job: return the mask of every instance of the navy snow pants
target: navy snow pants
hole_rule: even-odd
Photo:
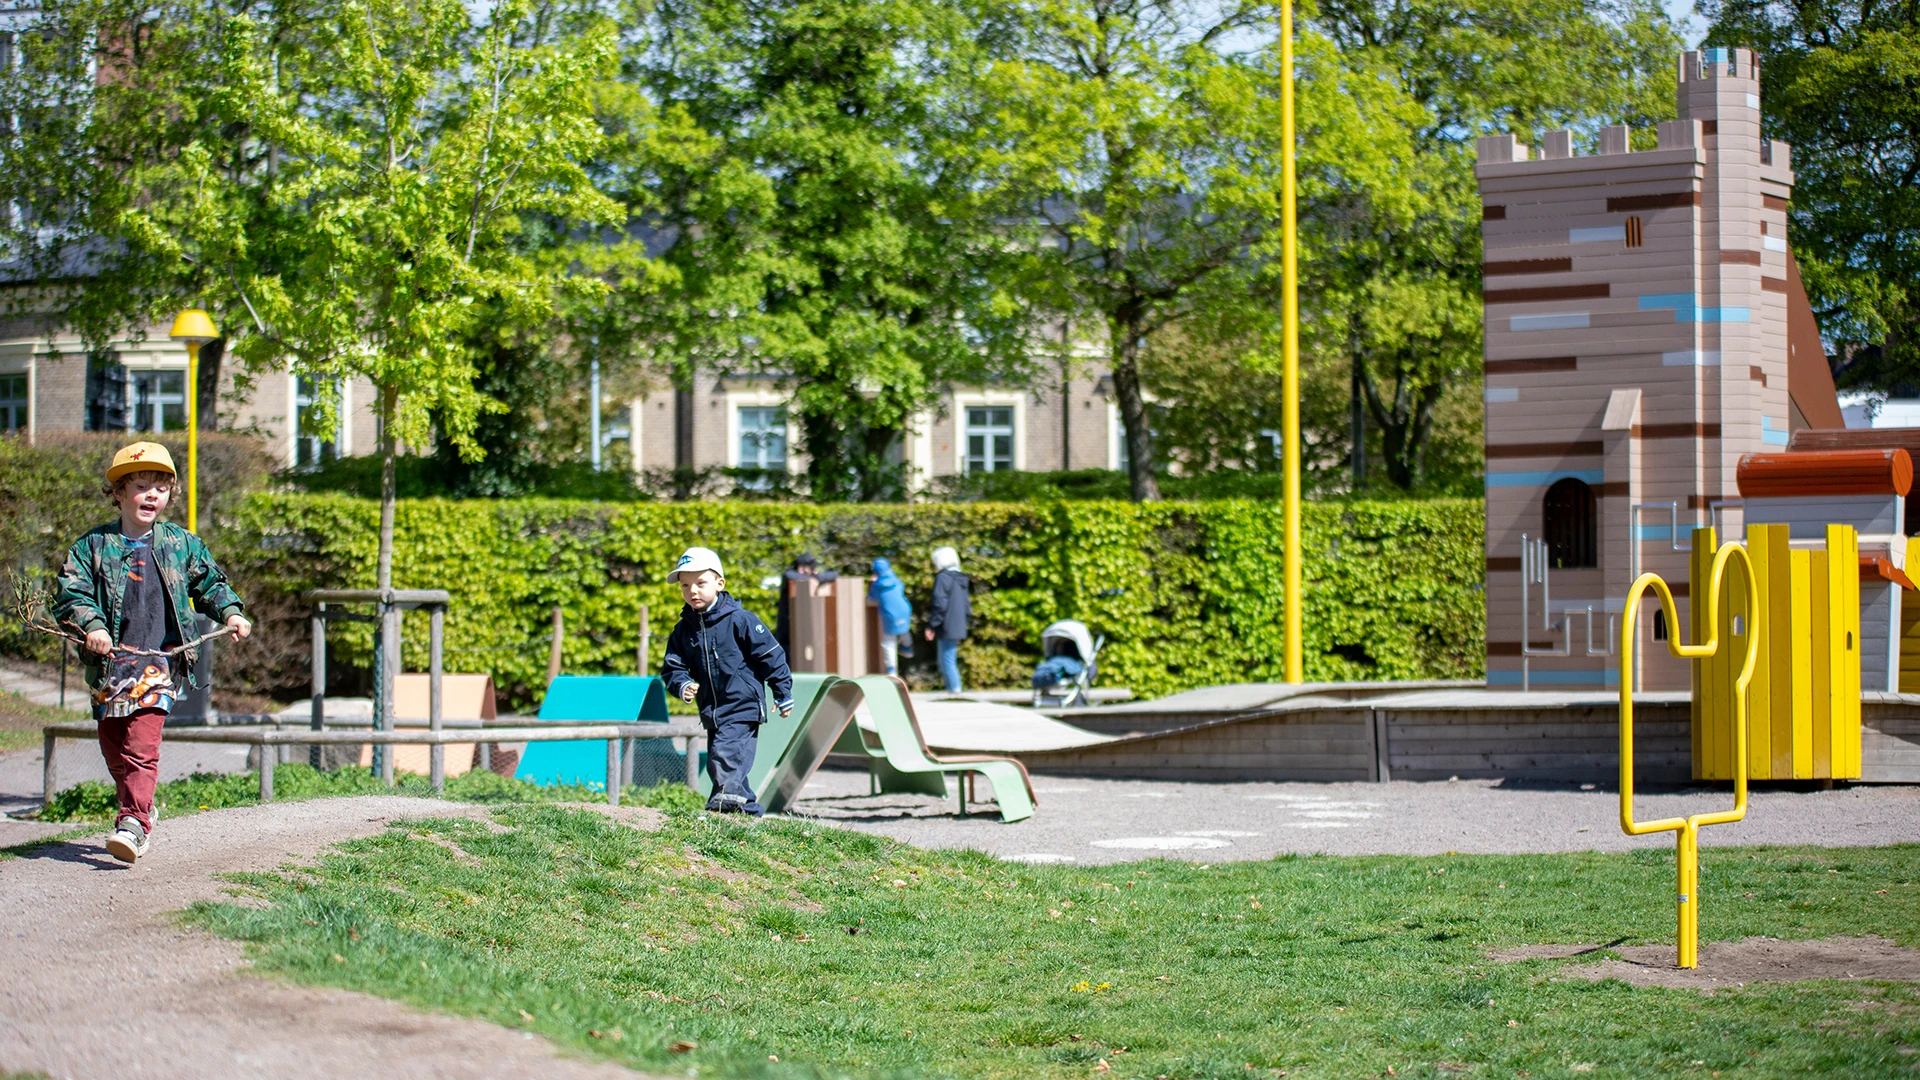
[[[713,788],[706,809],[719,812],[744,812],[758,817],[764,811],[750,785],[750,775],[755,757],[759,722],[728,720],[717,725],[707,724],[708,744],[707,772]]]

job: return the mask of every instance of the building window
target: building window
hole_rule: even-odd
[[[109,354],[90,354],[88,361],[86,397],[86,429],[92,431],[125,431],[128,427],[128,375],[126,367],[120,364]]]
[[[739,436],[738,467],[743,470],[757,471],[760,475],[744,477],[740,485],[750,490],[766,490],[773,487],[775,473],[785,473],[787,466],[787,421],[785,409],[777,406],[739,407],[737,414]]]
[[[1644,242],[1644,227],[1642,219],[1636,216],[1626,218],[1625,231],[1625,242],[1627,247],[1634,248],[1642,246]]]
[[[1569,476],[1556,482],[1547,491],[1543,505],[1543,535],[1548,545],[1550,565],[1555,569],[1592,568],[1597,566],[1597,515],[1595,498],[1590,485]]]
[[[145,370],[128,373],[132,403],[129,425],[133,431],[152,433],[186,430],[185,370]]]
[[[334,439],[324,439],[317,416],[318,382],[309,376],[297,376],[292,429],[293,465],[298,468],[312,468],[339,457],[340,432],[346,423],[344,402],[338,393],[334,394],[334,405],[339,423]]]
[[[966,453],[965,468],[967,473],[1004,471],[1013,469],[1014,451],[1013,406],[971,406],[966,409]]]
[[[0,376],[0,431],[13,432],[24,430],[28,422],[28,377],[24,374]]]

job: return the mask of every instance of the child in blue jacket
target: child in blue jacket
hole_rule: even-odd
[[[885,558],[875,558],[872,563],[874,577],[869,589],[869,597],[876,601],[879,610],[880,646],[886,675],[897,675],[899,656],[912,657],[911,634],[911,607],[903,584]]]
[[[708,548],[692,547],[681,556],[667,580],[678,583],[686,606],[669,638],[662,669],[668,691],[691,703],[697,702],[708,739],[708,774],[713,786],[706,809],[719,812],[742,812],[757,816],[764,812],[750,783],[759,726],[766,721],[764,686],[771,689],[782,718],[792,714],[792,678],[784,652],[764,623],[726,592],[720,557]]]

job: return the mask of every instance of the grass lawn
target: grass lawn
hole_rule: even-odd
[[[551,805],[499,807],[494,823],[448,820],[399,824],[302,869],[235,878],[252,903],[198,905],[188,920],[245,941],[263,969],[305,983],[349,988],[540,1032],[566,1047],[650,1069],[712,1077],[1005,1077],[1492,1076],[1798,1075],[1914,1076],[1920,1064],[1920,985],[1836,982],[1755,985],[1706,993],[1554,978],[1566,961],[1489,962],[1486,948],[1520,944],[1672,940],[1671,849],[1624,855],[1291,858],[1208,867],[1164,861],[1100,867],[1023,866],[968,852],[927,852],[875,837],[791,821],[754,824],[678,809],[652,834]],[[1874,849],[1714,849],[1703,856],[1703,940],[1875,933],[1920,946],[1920,846]]]
[[[0,752],[39,748],[42,742],[41,729],[48,724],[87,720],[87,714],[36,704],[17,694],[0,690]],[[75,686],[69,686],[69,692],[79,694],[83,700],[86,690],[84,686],[76,680]]]

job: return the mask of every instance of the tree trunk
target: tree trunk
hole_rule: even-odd
[[[1423,468],[1424,447],[1431,430],[1432,412],[1445,387],[1441,385],[1413,387],[1404,375],[1396,378],[1392,404],[1383,401],[1379,388],[1369,368],[1362,362],[1356,361],[1356,369],[1370,415],[1382,433],[1384,462],[1388,479],[1403,490],[1414,491],[1424,481]]]
[[[398,395],[392,386],[380,388],[379,409],[379,450],[382,456],[381,495],[377,572],[377,588],[384,590],[392,587],[392,572],[395,520],[397,446],[394,431]]]
[[[1136,324],[1129,320],[1116,320],[1111,323],[1113,338],[1112,354],[1114,361],[1112,376],[1122,419],[1128,452],[1130,498],[1135,502],[1157,501],[1161,498],[1154,466],[1152,439],[1144,396],[1141,387],[1138,365],[1141,337]]]
[[[1353,490],[1357,492],[1365,486],[1367,475],[1365,436],[1365,419],[1366,413],[1365,392],[1363,388],[1362,362],[1356,353],[1352,361],[1350,396],[1350,466]]]
[[[226,338],[217,338],[201,347],[197,385],[190,390],[196,396],[197,426],[201,431],[212,431],[217,429],[217,411],[218,391]]]

